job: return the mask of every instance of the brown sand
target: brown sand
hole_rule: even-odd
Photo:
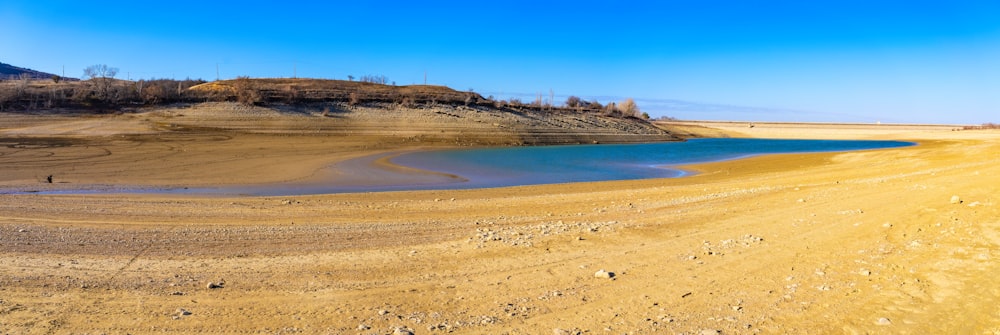
[[[702,174],[686,178],[485,189],[280,197],[212,197],[149,195],[0,195],[0,334],[251,333],[391,334],[396,327],[408,327],[418,334],[453,333],[567,334],[750,333],[995,333],[1000,331],[1000,263],[992,262],[1000,242],[1000,218],[996,196],[1000,178],[1000,132],[912,128],[880,133],[822,125],[795,130],[754,127],[753,137],[794,137],[818,131],[839,138],[889,138],[919,141],[919,147],[844,153],[777,155],[695,166]],[[237,184],[243,181],[292,183],[322,177],[331,161],[417,146],[389,135],[328,136],[269,128],[269,134],[199,131],[166,133],[127,116],[61,119],[4,115],[3,134],[32,134],[43,138],[0,147],[0,178],[5,191],[84,184],[185,185]],[[615,273],[612,279],[594,278],[600,269]],[[51,172],[58,185],[40,183]],[[715,133],[739,136],[729,129]]]

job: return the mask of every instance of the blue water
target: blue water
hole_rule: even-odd
[[[762,139],[694,139],[683,142],[674,142],[639,144],[617,144],[499,148],[416,152],[395,157],[392,162],[400,165],[462,176],[469,181],[452,184],[447,188],[473,188],[597,181],[680,177],[690,173],[672,166],[719,161],[766,154],[845,151],[901,147],[914,145],[914,143],[895,141],[794,140]]]

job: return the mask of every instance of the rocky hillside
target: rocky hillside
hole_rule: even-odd
[[[147,109],[147,113],[167,129],[215,129],[224,131],[279,134],[293,132],[300,134],[337,135],[374,138],[386,141],[433,145],[533,145],[652,142],[680,140],[670,132],[639,119],[608,116],[597,113],[575,113],[477,105],[420,105],[408,107],[397,104],[375,102],[353,105],[337,102],[324,102],[293,104],[274,103],[263,106],[248,106],[233,102],[207,102],[209,103],[185,104]]]

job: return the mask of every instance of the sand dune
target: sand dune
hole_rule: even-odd
[[[888,132],[816,125],[786,133],[757,126],[752,132],[718,129],[716,134],[780,137],[816,133],[843,138],[886,138],[917,141],[920,146],[862,152],[778,155],[692,166],[702,174],[686,178],[463,190],[277,197],[214,197],[155,195],[70,195],[0,194],[0,332],[16,334],[121,333],[306,333],[391,334],[401,327],[419,334],[452,333],[566,334],[749,333],[992,333],[1000,331],[997,249],[1000,244],[997,186],[1000,182],[1000,132],[911,128]],[[217,131],[161,132],[168,127],[194,127],[184,122],[147,122],[157,135],[80,133],[107,122],[140,122],[128,115],[84,121],[5,117],[2,133],[36,136],[0,147],[2,187],[21,190],[68,186],[57,183],[163,185],[235,184],[248,180],[289,183],[328,177],[330,161],[429,144],[405,135],[365,133],[344,137],[304,132],[295,118],[278,117],[254,132]],[[51,186],[38,179],[54,170],[57,185]],[[594,278],[599,269],[615,274],[612,278]],[[464,128],[446,134],[458,140]]]

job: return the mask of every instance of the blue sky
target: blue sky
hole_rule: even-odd
[[[535,1],[368,1],[334,2],[94,1],[3,0],[0,6],[0,62],[75,77],[88,65],[103,64],[120,68],[120,77],[216,79],[216,65],[220,76],[345,78],[349,75],[381,74],[400,85],[427,82],[501,97],[555,94],[557,104],[570,94],[605,102],[633,96],[650,115],[697,119],[812,121],[966,123],[1000,122],[1000,1],[721,1],[703,0],[598,2],[586,1],[539,2]]]

